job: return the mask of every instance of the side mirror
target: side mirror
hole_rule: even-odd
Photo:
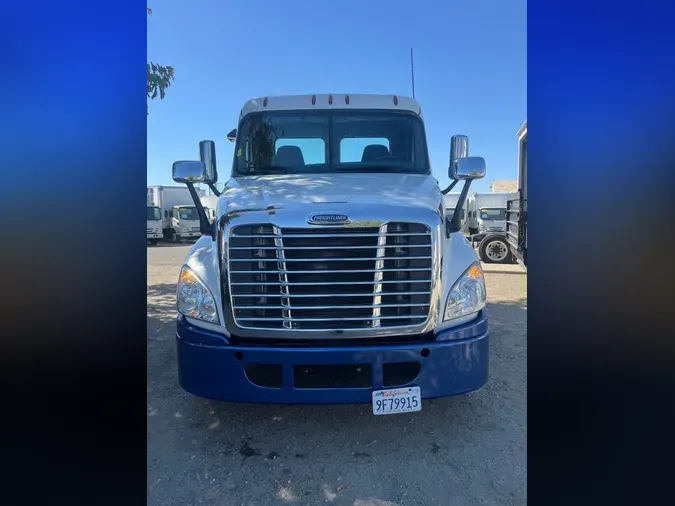
[[[201,161],[177,161],[173,163],[172,172],[173,181],[180,183],[207,183],[212,182],[209,177],[206,165]]]
[[[230,142],[234,142],[236,140],[237,130],[238,129],[234,129],[228,133],[227,136],[227,137]]]
[[[484,158],[480,157],[465,157],[453,159],[450,169],[450,178],[457,180],[470,180],[483,178],[486,173],[486,164]]]
[[[215,141],[205,140],[199,143],[200,160],[204,163],[207,172],[208,180],[202,181],[205,183],[216,183],[218,178],[217,171]]]

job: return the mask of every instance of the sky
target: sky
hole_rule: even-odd
[[[492,180],[517,179],[517,131],[527,117],[526,0],[475,0],[468,2],[353,0],[288,0],[281,2],[270,0],[149,0],[153,15],[148,17],[148,61],[175,67],[175,78],[164,100],[149,100],[147,185],[172,185],[171,166],[175,160],[199,160],[198,141],[215,140],[220,182],[225,183],[232,166],[233,146],[225,136],[235,127],[243,103],[252,98],[287,94],[368,93],[412,96],[410,50],[414,51],[415,96],[422,108],[433,173],[443,188],[449,183],[448,172],[450,137],[456,133],[470,136],[470,155],[486,158],[487,177],[472,183],[472,191],[488,191]]]

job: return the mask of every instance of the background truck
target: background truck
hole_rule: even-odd
[[[151,244],[156,245],[159,240],[163,238],[162,223],[162,214],[160,208],[153,204],[152,196],[150,191],[148,188],[147,201],[147,239]]]
[[[423,399],[467,393],[484,385],[488,376],[489,350],[485,282],[477,255],[460,230],[460,213],[446,216],[443,197],[457,181],[464,183],[456,207],[461,210],[472,180],[485,177],[485,159],[470,156],[466,136],[451,137],[449,176],[455,183],[442,191],[432,175],[420,106],[414,99],[392,95],[316,95],[261,97],[247,102],[240,112],[237,128],[227,135],[235,144],[231,173],[219,197],[216,220],[209,219],[193,184],[206,183],[213,189],[218,177],[213,141],[200,142],[200,160],[173,163],[173,180],[186,185],[198,210],[202,235],[187,255],[178,277],[176,334],[178,378],[183,389],[201,397],[238,402],[307,404],[370,403],[375,416],[421,410]]]
[[[199,198],[205,210],[207,216],[211,222],[216,219],[216,212],[217,208],[218,196],[214,195],[207,195]]]
[[[148,186],[149,198],[154,206],[159,207],[162,215],[162,226],[164,238],[174,242],[179,242],[184,238],[191,238],[196,239],[201,236],[200,231],[199,215],[188,188],[181,186],[159,186]],[[203,196],[204,190],[194,188],[198,195]]]
[[[505,232],[506,228],[506,205],[508,193],[501,192],[497,193],[474,193],[467,198],[467,227],[471,235],[482,234],[490,232]]]
[[[468,197],[466,228],[470,236],[470,241],[473,246],[478,245],[478,254],[481,260],[486,263],[509,264],[515,261],[510,251],[506,237],[506,203],[509,193],[495,193],[475,193]]]
[[[517,133],[518,139],[518,190],[514,193],[509,195],[507,203],[507,238],[511,254],[522,267],[527,271],[527,122],[526,120]]]
[[[444,202],[446,213],[451,219],[457,206],[459,200],[461,195],[460,193],[448,193],[444,195]],[[466,211],[465,206],[461,208],[460,221],[460,228],[464,230]]]

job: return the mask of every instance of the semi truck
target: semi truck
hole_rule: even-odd
[[[156,245],[159,240],[163,238],[162,223],[162,216],[160,208],[153,204],[151,193],[148,188],[147,201],[147,239],[151,244]]]
[[[196,239],[200,237],[199,216],[189,190],[183,186],[165,186],[157,185],[148,187],[149,200],[155,206],[159,208],[162,216],[162,231],[164,238],[174,242],[179,242],[186,237]],[[198,188],[194,188],[199,197],[204,195],[204,191]]]
[[[457,206],[457,204],[461,195],[460,193],[448,193],[444,195],[444,202],[446,214],[452,218],[454,212]],[[465,207],[460,210],[460,229],[464,228],[465,221],[466,211]]]
[[[209,219],[194,186],[198,182],[213,187],[218,179],[214,141],[200,141],[200,160],[174,161],[172,179],[187,186],[199,215],[201,236],[187,254],[178,278],[176,338],[178,379],[183,390],[202,397],[233,402],[299,404],[370,403],[374,416],[420,411],[425,399],[462,394],[481,388],[488,379],[489,341],[485,280],[479,259],[460,229],[460,213],[447,214],[443,196],[458,182],[464,183],[455,209],[462,209],[472,181],[485,176],[485,159],[469,155],[468,137],[457,134],[450,139],[449,175],[454,184],[442,190],[432,175],[421,108],[415,99],[393,95],[316,94],[253,98],[242,105],[236,128],[227,135],[235,146],[228,182],[219,194],[214,221]]]
[[[509,196],[507,203],[507,239],[511,254],[522,267],[527,271],[527,121],[525,121],[518,131],[517,135],[518,139],[518,190]]]

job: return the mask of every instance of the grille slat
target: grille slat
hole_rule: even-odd
[[[273,330],[350,330],[397,327],[422,324],[428,317],[430,308],[432,259],[431,231],[426,225],[395,222],[376,227],[281,228],[267,224],[239,226],[231,231],[228,251],[229,286],[235,323],[243,328]]]

